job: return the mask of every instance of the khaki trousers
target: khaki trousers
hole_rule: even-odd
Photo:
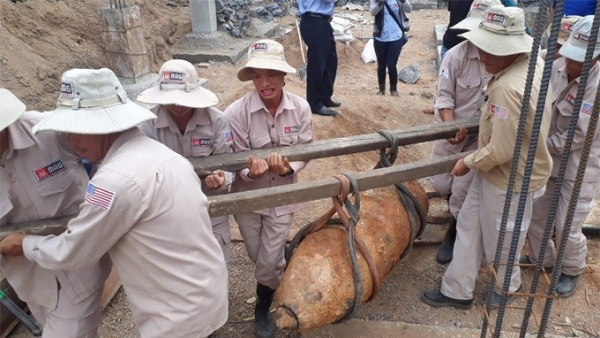
[[[432,177],[434,187],[444,198],[448,198],[449,210],[456,220],[465,200],[475,173],[476,171],[472,170],[464,176],[458,177],[451,176],[447,173],[436,175]],[[431,157],[435,158],[478,149],[477,148],[477,142],[468,143],[463,147],[459,149],[455,146],[450,144],[445,140],[437,140],[433,145]],[[451,147],[457,148],[453,150],[448,150],[453,148]]]
[[[42,338],[96,338],[98,335],[97,331],[102,319],[101,299],[103,288],[101,287],[88,297],[77,303],[72,304],[65,295],[63,289],[59,290],[58,303],[56,309],[50,309],[34,303],[28,303],[29,308],[36,319],[43,327],[43,331]]]
[[[466,300],[472,299],[477,277],[483,257],[490,265],[494,261],[506,194],[505,190],[497,187],[485,180],[479,171],[476,171],[467,196],[457,219],[457,235],[453,253],[453,258],[442,280],[441,289],[442,294],[455,299]],[[504,264],[508,261],[509,250],[515,225],[515,220],[519,198],[519,193],[514,193],[511,202],[511,208],[507,224],[504,243],[502,251],[500,268],[497,273],[501,284],[503,283],[506,269]],[[542,195],[543,191],[528,193],[519,236],[515,261],[518,261],[520,251],[524,244],[532,213],[532,202],[536,197]],[[515,291],[521,286],[520,270],[518,266],[513,266],[509,291]]]
[[[276,290],[279,285],[286,264],[284,255],[285,245],[290,229],[293,216],[293,213],[277,216],[273,214],[265,215],[251,212],[249,213],[240,213],[233,216],[238,224],[247,251],[249,256],[256,265],[255,272],[255,277],[258,283]]]
[[[231,231],[230,227],[229,216],[219,217],[211,218],[212,230],[213,234],[217,240],[223,252],[226,264],[229,264],[230,259],[231,245]]]
[[[584,182],[581,188],[564,254],[562,272],[568,275],[579,275],[585,267],[585,263],[587,252],[586,238],[582,231],[583,224],[595,203],[595,198],[600,182]],[[530,254],[530,259],[534,264],[538,262],[543,234],[557,178],[551,177],[547,184],[545,194],[539,199],[535,201],[531,225],[528,234],[528,242]],[[555,259],[558,249],[556,245],[560,243],[569,204],[575,181],[563,180],[556,212],[553,232],[556,238],[556,242],[549,239],[543,262],[544,267],[552,267],[555,263]]]

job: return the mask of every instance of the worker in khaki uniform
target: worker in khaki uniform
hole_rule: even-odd
[[[489,264],[494,261],[513,155],[528,67],[532,40],[525,32],[524,15],[521,8],[496,6],[490,9],[486,18],[479,27],[462,35],[478,48],[480,58],[488,72],[492,75],[486,90],[487,99],[482,107],[478,144],[478,150],[458,161],[452,170],[451,175],[461,176],[472,170],[476,171],[467,196],[458,217],[457,235],[454,251],[454,258],[446,270],[440,289],[426,291],[421,298],[425,303],[435,307],[450,306],[468,309],[472,304],[476,279],[483,256]],[[512,203],[505,234],[498,277],[502,282],[504,278],[515,221],[521,186],[523,181],[527,150],[530,144],[543,67],[542,61],[538,59],[534,75],[523,138],[522,151],[520,155]],[[548,99],[544,109],[535,155],[518,242],[517,251],[522,248],[530,221],[533,200],[542,194],[550,173],[552,161],[545,142],[550,124],[551,105]],[[509,291],[514,292],[521,287],[520,270],[516,265],[512,271]],[[501,300],[497,290],[490,302],[497,305]]]
[[[561,22],[559,28],[554,56],[554,60],[561,58],[560,49],[565,44],[571,33],[575,24],[583,17],[572,14],[571,16],[565,16],[561,18]],[[540,51],[539,57],[544,59],[547,53],[547,49]],[[550,36],[551,32],[551,26],[549,26],[546,32],[546,36]]]
[[[154,114],[130,101],[114,73],[106,68],[98,70],[74,69],[63,73],[58,108],[33,128],[34,133],[50,130],[68,133],[68,141],[75,149],[76,154],[99,166],[88,186],[78,215],[68,223],[68,230],[59,236],[10,235],[0,243],[0,253],[12,256],[21,255],[47,269],[77,269],[88,266],[108,252],[120,278],[127,296],[135,325],[143,338],[183,337],[187,338],[206,337],[226,322],[228,307],[227,272],[222,252],[211,231],[207,199],[200,189],[200,181],[189,162],[165,146],[140,134],[136,126],[145,121],[156,118]]]
[[[140,126],[142,133],[164,144],[169,148],[187,158],[194,157],[206,157],[210,155],[232,153],[232,137],[227,118],[221,111],[214,107],[218,102],[217,97],[210,91],[201,87],[195,66],[184,60],[170,60],[163,64],[160,70],[158,86],[146,90],[136,98],[139,102],[158,105],[151,109],[157,116],[157,120],[149,120]],[[233,173],[217,170],[202,181],[202,190],[206,196],[213,196],[228,193],[232,181]],[[231,236],[229,216],[211,218],[213,233],[221,246],[226,262],[230,259]]]
[[[521,257],[521,263],[537,263],[547,217],[555,187],[562,155],[564,151],[570,122],[572,116],[588,41],[590,36],[593,19],[591,15],[583,18],[576,23],[570,37],[560,50],[561,57],[553,63],[551,83],[554,94],[553,113],[547,145],[553,160],[553,168],[544,195],[535,202],[531,225],[528,232],[528,240],[530,256]],[[579,282],[579,277],[585,266],[587,251],[586,238],[582,231],[582,226],[595,203],[595,199],[600,183],[600,131],[596,129],[572,223],[563,259],[562,272],[556,287],[557,294],[561,297],[568,297],[574,293]],[[545,268],[554,266],[556,254],[556,243],[560,243],[578,168],[581,158],[600,78],[600,41],[597,40],[577,124],[559,197],[554,226],[555,241],[549,240],[543,261]]]
[[[286,62],[282,45],[272,40],[260,40],[249,47],[247,64],[237,72],[238,79],[242,81],[253,81],[255,89],[229,106],[225,111],[232,129],[235,153],[252,149],[265,149],[311,142],[313,138],[310,106],[304,99],[282,90],[286,73],[296,73],[295,69]],[[284,249],[294,213],[300,206],[295,204],[251,212],[236,213],[234,217],[238,224],[249,256],[256,263],[255,276],[257,280],[257,300],[255,311],[258,337],[274,337],[275,329],[269,310],[275,290],[279,285],[285,266]],[[297,173],[305,167],[306,162],[290,162],[273,151],[266,160],[249,157],[248,168],[239,171],[232,185],[232,193],[289,184],[297,182]]]
[[[65,149],[66,137],[62,139],[59,133],[49,132],[34,135],[32,131],[33,126],[44,118],[43,114],[36,112],[25,112],[26,106],[8,90],[0,88],[0,225],[17,223],[77,214],[79,207],[83,200],[88,179],[85,171],[72,152]],[[96,261],[87,267],[73,271],[63,270],[56,271],[45,269],[23,257],[10,257],[2,255],[0,259],[0,269],[20,298],[27,303],[33,315],[43,325],[43,338],[65,338],[84,337],[95,338],[102,319],[101,304],[102,286],[112,268],[109,256],[98,256]]]
[[[447,52],[441,63],[438,80],[436,100],[434,106],[434,118],[436,123],[473,118],[481,116],[481,108],[483,101],[483,89],[487,80],[484,65],[480,62],[477,47],[468,41],[463,41]],[[456,219],[468,192],[475,171],[471,171],[464,176],[454,177],[449,174],[441,174],[433,176],[433,184],[435,188],[448,202],[450,211],[454,219],[450,225],[441,246],[436,255],[436,260],[441,264],[449,263],[452,259],[453,248],[456,236]],[[460,135],[457,136],[446,140],[438,140],[434,142],[431,157],[436,158],[469,151],[477,150],[477,135],[469,135],[460,141]],[[468,16],[463,20],[449,28],[469,31],[478,27],[485,18],[489,9],[495,5],[501,5],[500,0],[477,0],[472,3]],[[466,128],[462,130],[457,133],[466,133]]]

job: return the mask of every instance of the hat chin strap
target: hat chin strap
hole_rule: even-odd
[[[193,83],[183,83],[179,84],[171,83],[163,83],[161,82],[159,86],[161,91],[166,91],[183,90],[187,92],[189,92],[195,90],[200,87],[200,83],[199,82]]]
[[[78,98],[72,99],[60,98],[57,102],[57,107],[65,106],[70,107],[74,110],[78,110],[80,108],[95,108],[107,106],[112,105],[118,103],[127,103],[128,99],[125,92],[119,92],[112,96],[104,98],[98,99],[84,99]]]

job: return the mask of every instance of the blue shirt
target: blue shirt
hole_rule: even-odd
[[[383,26],[380,37],[374,37],[379,41],[384,42],[388,42],[395,41],[401,39],[403,33],[396,22],[387,9],[385,6],[380,10],[384,12],[383,17]],[[386,0],[387,3],[392,10],[393,13],[400,22],[399,5],[397,0]]]
[[[595,15],[595,9],[597,0],[565,0],[564,3],[563,16],[577,15],[580,16]],[[553,0],[553,8],[556,4],[556,0]]]
[[[300,15],[302,15],[308,12],[316,13],[325,15],[332,16],[334,11],[334,0],[298,0],[298,8]]]

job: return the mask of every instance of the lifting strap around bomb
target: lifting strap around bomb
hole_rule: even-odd
[[[319,230],[325,226],[342,226],[346,229],[350,258],[354,280],[355,290],[355,299],[348,312],[338,323],[346,321],[352,317],[362,302],[363,287],[356,255],[355,244],[367,263],[373,282],[373,287],[370,297],[366,302],[370,302],[376,296],[380,283],[376,267],[371,255],[363,241],[355,235],[355,229],[360,217],[360,197],[357,179],[351,174],[346,173],[334,176],[341,182],[341,194],[332,198],[334,206],[326,213],[314,221],[300,229],[286,248],[285,258],[288,263],[295,249],[306,235]],[[406,210],[411,224],[411,240],[401,257],[405,256],[416,238],[420,237],[425,227],[425,213],[415,196],[403,184],[399,183],[395,187],[400,199]],[[388,131],[383,130],[378,132],[390,142],[389,150],[380,149],[380,160],[374,169],[391,166],[397,157],[399,141],[396,136]],[[355,202],[351,202],[349,196],[351,192]],[[332,220],[332,216],[337,213],[339,217]]]

